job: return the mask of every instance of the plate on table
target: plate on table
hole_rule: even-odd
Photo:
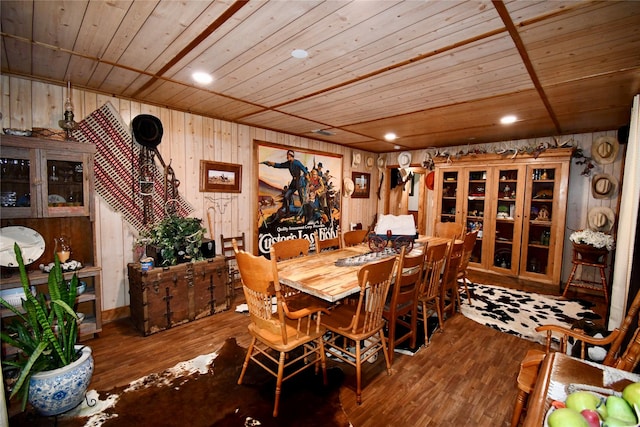
[[[0,265],[6,267],[18,267],[17,260],[14,251],[14,242],[19,245],[22,251],[22,255],[25,265],[35,262],[45,252],[45,242],[43,237],[36,230],[21,226],[8,226],[0,229]]]

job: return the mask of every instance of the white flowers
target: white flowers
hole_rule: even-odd
[[[571,241],[577,244],[587,244],[592,246],[596,248],[602,248],[606,247],[607,250],[611,250],[615,247],[614,240],[612,236],[599,231],[587,230],[579,230],[572,233],[569,238]]]

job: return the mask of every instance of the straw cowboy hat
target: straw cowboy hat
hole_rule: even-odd
[[[386,164],[385,158],[381,156],[382,157],[378,157],[377,162],[377,167],[380,172],[384,172],[384,171]]]
[[[352,156],[352,168],[354,168],[360,165],[361,161],[361,154],[359,153],[353,153]]]
[[[400,169],[404,169],[410,167],[411,162],[412,158],[411,153],[404,151],[406,152],[401,152],[398,156],[398,161]]]
[[[373,165],[374,165],[374,161],[373,157],[369,156],[366,160],[366,165],[367,169],[372,169]]]
[[[613,176],[609,174],[596,174],[592,180],[592,196],[597,199],[608,199],[616,197],[618,192],[618,180]]]
[[[353,181],[349,178],[344,178],[343,183],[343,190],[344,188],[343,195],[345,197],[351,197],[355,189],[355,186]]]
[[[591,230],[604,232],[607,233],[611,231],[614,225],[615,221],[615,214],[611,208],[607,207],[594,207],[589,210],[588,215],[588,225]]]
[[[591,152],[591,156],[598,164],[609,164],[614,162],[617,156],[619,149],[619,142],[614,136],[601,136],[592,143]]]

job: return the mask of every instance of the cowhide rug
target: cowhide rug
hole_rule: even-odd
[[[527,340],[544,343],[547,334],[535,332],[535,327],[545,324],[556,324],[565,326],[570,328],[579,319],[593,320],[601,318],[590,309],[594,304],[579,300],[563,300],[557,297],[526,292],[494,286],[473,283],[468,285],[472,298],[473,305],[469,305],[464,288],[460,287],[462,304],[461,311],[464,316],[477,322],[503,332],[518,336]]]
[[[248,426],[351,426],[339,400],[339,389],[345,376],[338,367],[327,368],[328,386],[323,386],[321,374],[315,375],[313,368],[307,369],[283,383],[278,417],[272,417],[275,388],[275,378],[253,363],[249,365],[242,385],[238,385],[237,381],[246,350],[238,346],[234,338],[229,338],[219,352],[202,356],[180,364],[160,374],[153,374],[135,381],[127,386],[100,393],[92,391],[88,395],[89,399],[97,399],[90,408],[86,401],[77,408],[55,419],[51,417],[40,417],[32,412],[23,413],[10,418],[10,426],[56,426],[60,427],[139,426],[169,427]]]

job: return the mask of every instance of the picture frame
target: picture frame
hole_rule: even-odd
[[[354,183],[355,189],[351,197],[354,198],[370,198],[371,179],[371,175],[369,173],[361,172],[352,172],[352,180]]]
[[[216,192],[241,193],[242,173],[242,165],[237,164],[200,160],[200,192]]]

